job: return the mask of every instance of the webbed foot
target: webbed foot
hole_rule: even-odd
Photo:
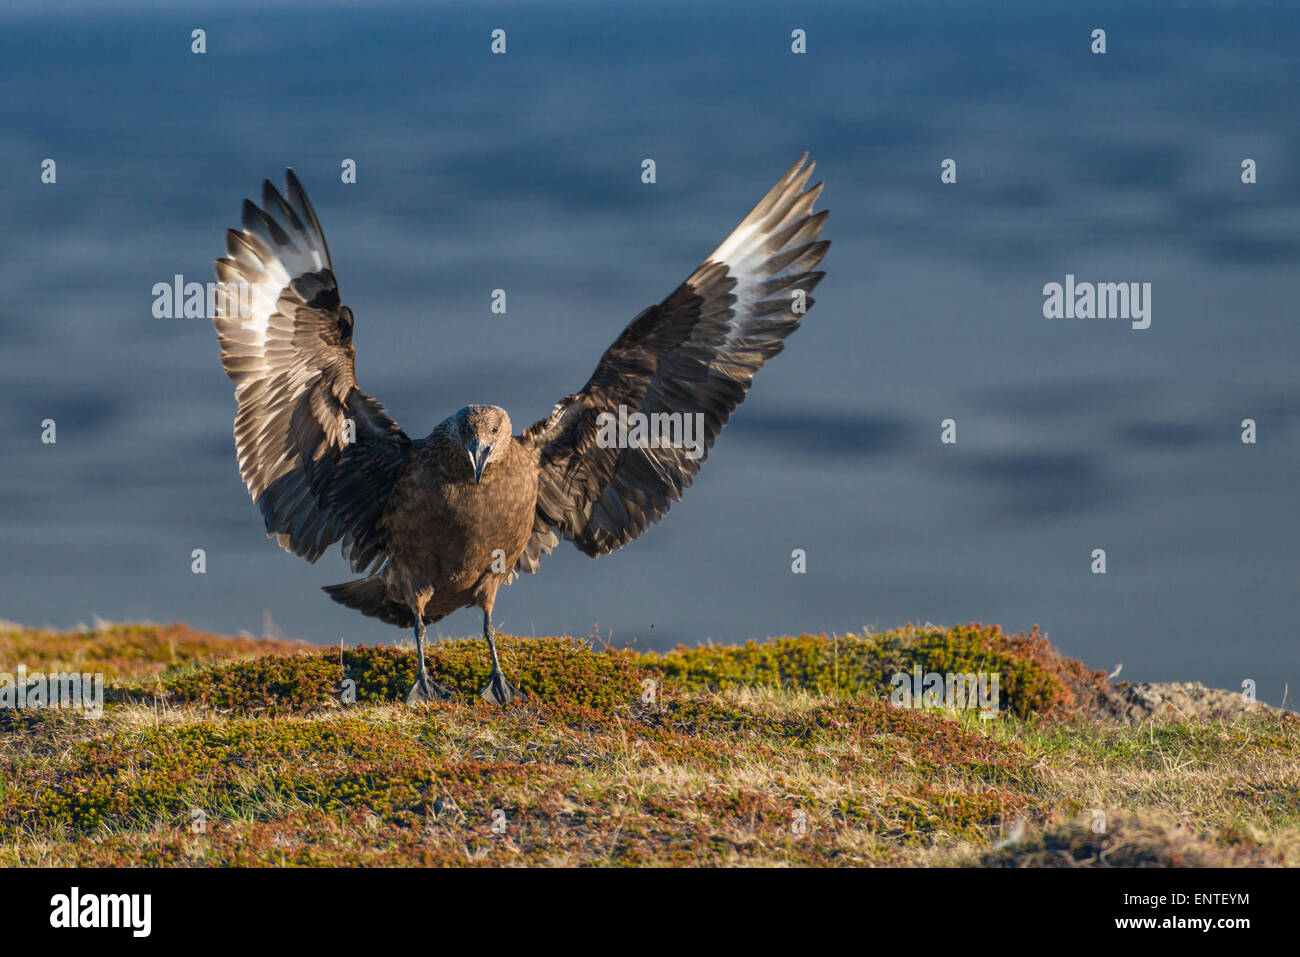
[[[426,703],[449,700],[453,697],[453,693],[447,688],[433,679],[427,674],[418,675],[405,700],[407,704]]]
[[[483,698],[493,704],[502,705],[518,697],[523,697],[523,693],[513,686],[504,676],[501,671],[494,669],[490,676],[487,685],[479,692]]]

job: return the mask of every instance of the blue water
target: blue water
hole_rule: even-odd
[[[35,13],[0,13],[0,617],[37,625],[150,618],[231,633],[274,628],[316,642],[392,641],[399,633],[330,602],[318,587],[351,577],[335,551],[312,567],[270,543],[237,475],[230,429],[235,405],[206,320],[152,318],[152,286],[177,274],[206,283],[243,198],[293,164],[309,190],[326,229],[345,300],[355,309],[358,379],[415,436],[470,401],[504,405],[521,428],[580,385],[625,322],[683,280],[804,148],[818,160],[833,245],[809,320],[757,382],[686,498],[630,548],[594,562],[567,546],[498,597],[498,622],[511,633],[599,635],[645,647],[923,622],[995,621],[1016,630],[1039,622],[1067,653],[1136,680],[1189,679],[1235,688],[1249,677],[1270,702],[1300,686],[1300,650],[1292,620],[1298,573],[1300,158],[1298,28],[1283,5],[1206,3],[1098,4],[1062,11],[1038,3],[786,5],[483,5],[416,8],[227,5],[200,13],[56,0]],[[1152,325],[1044,319],[1042,286],[1065,279],[1151,282]],[[478,615],[465,610],[439,624],[445,635],[476,634]],[[489,54],[489,32],[506,28],[508,54]],[[1089,53],[1089,32],[1107,29],[1109,53]],[[491,289],[508,291],[508,315],[489,312]],[[958,184],[939,183],[940,161],[957,159]],[[1241,444],[1240,421],[1257,420],[1259,444]],[[807,30],[808,54],[789,53],[793,28]],[[939,443],[942,419],[957,420],[957,445]],[[1242,158],[1257,160],[1258,184],[1240,183]],[[1093,548],[1107,550],[1107,575],[1090,573]],[[357,184],[339,182],[342,159],[357,160]],[[189,52],[193,28],[207,30],[207,54]],[[43,419],[57,420],[57,445],[40,443]],[[44,158],[57,160],[57,184],[39,182]],[[191,574],[192,549],[206,549],[207,574]],[[790,573],[794,548],[807,550],[807,574]],[[645,157],[657,161],[657,184],[640,182]]]

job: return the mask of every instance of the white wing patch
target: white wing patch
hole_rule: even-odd
[[[823,252],[814,246],[827,214],[808,215],[823,189],[820,183],[804,192],[815,167],[804,153],[686,283],[699,288],[714,279],[710,271],[717,264],[724,266],[729,277],[735,280],[733,316],[729,322],[726,340],[729,345],[761,331],[763,317],[788,311],[791,303],[790,286],[786,279],[814,268]]]

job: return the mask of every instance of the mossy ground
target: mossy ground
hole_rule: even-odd
[[[973,625],[950,629],[916,628],[838,640],[808,635],[737,647],[708,647],[657,654],[597,651],[574,639],[503,639],[506,672],[529,696],[501,710],[475,696],[488,671],[482,642],[443,642],[431,654],[431,668],[458,696],[444,704],[408,708],[399,701],[414,675],[414,653],[396,648],[313,649],[204,636],[179,627],[134,626],[81,635],[0,633],[0,672],[81,663],[114,676],[110,703],[97,721],[63,711],[0,712],[0,865],[524,865],[1041,865],[1300,864],[1300,720],[1261,708],[1228,721],[1118,725],[1098,715],[1105,678],[1058,654],[1042,636]],[[916,665],[927,671],[997,671],[1002,677],[1002,712],[994,721],[968,711],[901,709],[890,705],[888,676]]]

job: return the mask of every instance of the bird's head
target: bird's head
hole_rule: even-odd
[[[473,405],[460,410],[454,418],[452,433],[461,453],[465,455],[473,472],[476,484],[480,482],[486,469],[506,455],[511,437],[511,424],[507,412],[498,406]]]

